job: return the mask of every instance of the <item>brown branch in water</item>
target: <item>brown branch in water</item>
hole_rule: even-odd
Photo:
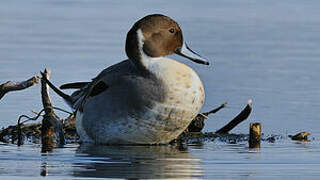
[[[41,78],[41,93],[42,101],[45,113],[45,115],[42,121],[41,137],[42,141],[42,152],[44,152],[51,151],[55,146],[57,140],[59,145],[63,145],[65,144],[63,128],[62,123],[58,120],[59,118],[55,113],[53,109],[52,104],[50,99],[48,86],[45,80]],[[48,80],[50,76],[50,72],[45,69],[45,71],[41,74]]]
[[[203,115],[208,116],[209,114],[213,114],[217,112],[223,108],[226,107],[227,103],[226,101],[225,103],[224,103],[217,108],[212,110],[208,112],[202,113]]]
[[[227,103],[226,101],[225,103],[219,106],[219,107],[208,112],[201,113],[196,116],[192,121],[188,127],[186,131],[189,132],[201,132],[205,125],[204,120],[207,119],[209,114],[213,114],[217,112],[223,108],[226,107]]]
[[[222,134],[226,134],[230,131],[240,123],[245,120],[247,119],[250,114],[252,110],[252,99],[249,99],[248,102],[247,106],[232,120],[226,125],[214,133]]]
[[[38,83],[40,78],[38,75],[35,76],[25,81],[19,82],[15,82],[9,81],[5,83],[0,85],[0,99],[7,93],[11,91],[16,91],[25,89],[34,85]]]
[[[42,114],[42,112],[46,109],[42,109],[38,114],[37,112],[35,117],[30,117],[26,115],[23,115],[19,116],[17,126],[17,136],[18,140],[17,145],[20,146],[23,144],[22,137],[22,130],[21,125],[26,122],[29,121],[34,121],[38,119]],[[26,121],[21,122],[22,118],[26,118],[28,120],[24,120]],[[12,138],[12,142],[13,141],[12,143],[14,142],[14,138]]]
[[[42,110],[38,112],[34,112],[35,116],[31,116],[23,115],[19,116],[19,119],[17,125],[8,126],[8,127],[0,129],[0,142],[6,143],[10,143],[10,141],[13,145],[20,138],[20,145],[21,145],[26,141],[28,141],[34,143],[39,143],[41,139],[41,132],[42,124],[40,123],[25,123],[31,121],[35,121],[44,116],[44,109],[42,109]],[[65,112],[72,115],[67,118],[63,120],[63,132],[65,132],[64,136],[69,142],[70,143],[78,143],[79,141],[79,137],[77,134],[75,127],[75,123],[73,113],[67,112],[61,108],[53,107],[56,110],[60,111]],[[20,136],[18,135],[20,130]]]

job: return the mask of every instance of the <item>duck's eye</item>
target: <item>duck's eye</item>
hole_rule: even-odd
[[[174,33],[175,31],[172,27],[169,31],[170,33]]]

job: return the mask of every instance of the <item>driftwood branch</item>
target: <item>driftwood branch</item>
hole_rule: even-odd
[[[226,134],[230,131],[240,123],[245,120],[247,119],[250,114],[252,110],[252,99],[249,99],[248,102],[247,106],[232,120],[226,125],[214,133],[222,134]]]
[[[201,113],[196,116],[189,125],[187,129],[185,130],[188,132],[201,132],[205,125],[204,120],[207,119],[209,114],[213,114],[217,112],[223,108],[226,107],[227,103],[226,101],[225,103],[219,106],[219,107],[208,112]]]
[[[42,121],[41,138],[42,136],[42,150],[43,152],[50,151],[55,147],[57,140],[59,145],[63,145],[65,144],[63,128],[62,124],[59,120],[58,116],[55,113],[53,109],[51,101],[49,95],[49,89],[47,84],[45,80],[41,78],[41,91],[42,101],[45,113],[45,115]],[[49,79],[50,75],[49,71],[45,70],[42,74],[47,79]]]
[[[19,82],[15,82],[9,81],[5,83],[0,85],[0,99],[7,93],[11,91],[16,91],[25,89],[34,85],[38,83],[40,78],[38,75],[35,76],[25,81]]]
[[[41,114],[44,110],[45,109],[41,110],[35,117],[30,117],[26,115],[23,115],[19,116],[18,122],[17,125],[17,132],[18,140],[17,145],[20,146],[23,144],[22,137],[22,130],[21,125],[26,122],[29,121],[33,120],[33,121],[38,119],[41,115]],[[22,122],[21,123],[22,118],[26,118],[28,120],[26,120]],[[14,141],[14,138],[11,139]]]
[[[227,102],[224,103],[217,108],[212,110],[208,112],[200,113],[206,116],[210,115],[208,114],[213,114],[217,112],[223,108],[226,107],[227,103]]]

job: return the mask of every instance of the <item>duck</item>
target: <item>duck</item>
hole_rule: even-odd
[[[43,77],[47,83],[56,93],[62,97],[73,110],[75,115],[75,119],[76,129],[82,143],[109,144],[131,144],[144,145],[167,144],[179,136],[188,126],[192,120],[196,117],[204,103],[205,97],[204,87],[198,75],[193,69],[186,65],[173,59],[166,57],[167,55],[176,54],[181,56],[198,64],[209,65],[209,61],[190,49],[188,45],[184,42],[182,31],[178,23],[169,17],[161,14],[152,14],[144,17],[137,21],[132,27],[127,34],[126,39],[125,51],[128,59],[124,60],[105,69],[89,82],[77,82],[64,84],[59,88],[54,85],[47,79]],[[64,89],[76,89],[70,96],[63,92]]]

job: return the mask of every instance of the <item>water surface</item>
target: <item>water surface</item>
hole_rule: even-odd
[[[32,179],[43,176],[52,179],[61,179],[116,178],[124,179],[135,178],[168,178],[191,179],[283,179],[316,179],[320,176],[319,149],[319,144],[309,143],[296,143],[289,141],[283,141],[280,143],[274,144],[262,143],[263,147],[260,151],[248,149],[246,143],[234,144],[228,144],[216,142],[207,143],[201,146],[189,146],[185,149],[178,149],[174,147],[166,146],[107,146],[85,145],[69,145],[63,148],[57,149],[50,153],[40,153],[40,146],[32,145],[26,145],[20,148],[15,146],[1,145],[0,164],[0,176],[12,179]]]

